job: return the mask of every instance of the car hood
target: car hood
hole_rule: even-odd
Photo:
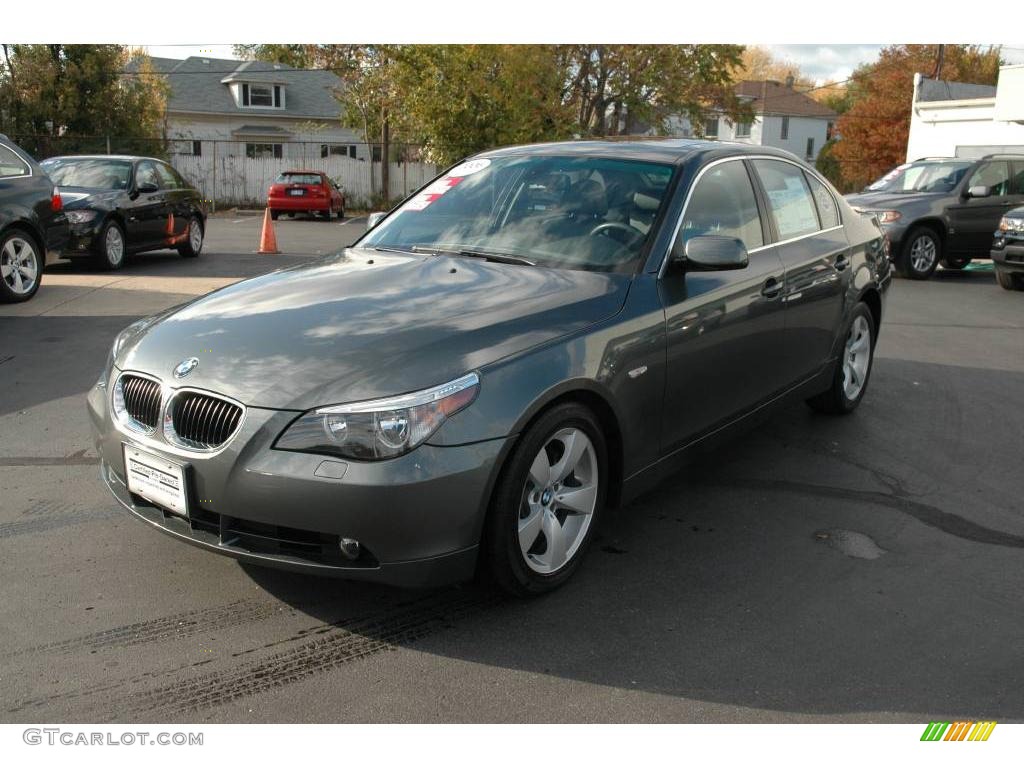
[[[404,393],[443,383],[489,363],[578,330],[615,314],[623,307],[631,276],[492,263],[477,259],[395,254],[351,249],[337,256],[237,283],[137,325],[126,334],[116,360],[117,368],[150,373],[173,385],[202,388],[228,395],[250,406],[296,410]],[[191,356],[200,360],[193,372],[180,381],[172,378],[172,370]]]
[[[851,206],[864,210],[874,210],[897,209],[916,202],[930,200],[941,195],[943,193],[913,193],[907,194],[880,192],[871,192],[844,196],[846,200]]]
[[[98,207],[103,208],[116,207],[117,201],[125,192],[118,190],[102,190],[74,187],[59,187],[63,207],[67,210],[71,210]]]

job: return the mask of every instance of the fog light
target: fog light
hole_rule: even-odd
[[[355,560],[359,558],[361,547],[360,543],[357,540],[349,538],[340,538],[339,543],[339,547],[341,552],[344,557],[350,560]]]

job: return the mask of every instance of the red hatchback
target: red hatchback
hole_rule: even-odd
[[[280,174],[269,188],[267,206],[271,212],[271,217],[276,220],[282,212],[293,215],[299,212],[310,212],[319,214],[329,219],[334,212],[339,219],[344,217],[345,201],[344,191],[323,172],[302,170],[303,171],[287,171]]]

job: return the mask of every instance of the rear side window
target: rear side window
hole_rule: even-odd
[[[823,183],[809,174],[805,174],[811,189],[823,229],[834,227],[840,225],[840,220],[835,200],[832,195]]]
[[[739,160],[726,162],[710,168],[699,179],[686,209],[679,235],[683,245],[689,238],[704,235],[714,235],[739,238],[748,250],[764,245],[762,228],[753,187],[744,164]]]
[[[1009,163],[1005,161],[983,163],[973,174],[968,183],[967,188],[978,186],[989,187],[991,195],[1002,196],[1009,194],[1010,178]]]
[[[813,233],[820,229],[816,206],[802,170],[797,166],[786,162],[773,160],[754,160],[753,162],[767,195],[771,212],[780,240],[785,240]]]
[[[6,146],[0,145],[0,177],[11,177],[26,176],[30,175],[30,170],[28,165],[13,151]]]

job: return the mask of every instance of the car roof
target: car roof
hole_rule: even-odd
[[[148,160],[165,163],[167,162],[158,158],[143,156],[119,155],[95,154],[77,154],[75,155],[63,155],[47,158],[47,160],[76,160],[80,159],[85,160],[113,160],[134,162],[135,161]]]
[[[638,140],[582,140],[521,145],[492,150],[480,153],[480,157],[498,157],[525,154],[586,156],[638,160],[678,164],[696,155],[713,153],[720,156],[741,155],[769,155],[792,160],[795,155],[776,148],[742,143],[694,139],[651,138]]]

